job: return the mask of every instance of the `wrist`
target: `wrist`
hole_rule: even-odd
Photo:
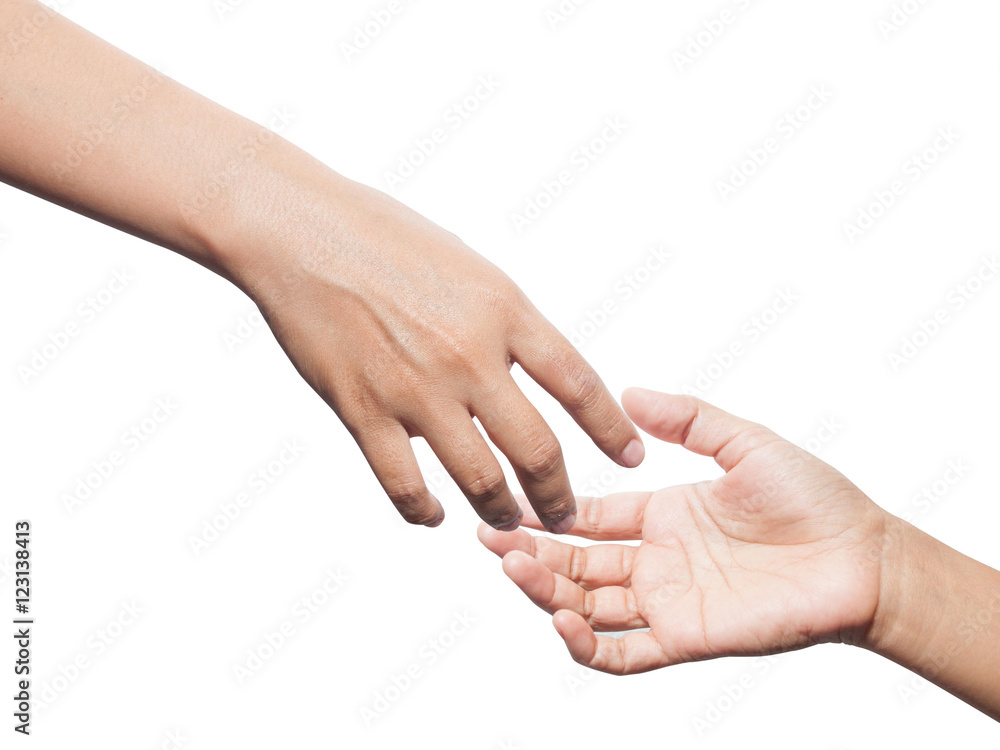
[[[933,643],[940,619],[932,615],[944,604],[939,600],[950,585],[940,577],[947,575],[948,568],[942,558],[943,547],[937,541],[902,519],[887,513],[879,558],[880,573],[878,602],[870,625],[860,646],[898,662],[910,666]]]
[[[181,218],[192,247],[186,254],[229,280],[256,300],[270,296],[299,278],[310,261],[308,252],[320,247],[326,249],[331,240],[331,230],[342,218],[352,183],[289,142],[268,131],[266,138],[257,133],[258,148],[248,147],[252,139],[248,134],[239,154],[207,178],[202,178],[205,184],[193,192],[194,199],[178,201]]]

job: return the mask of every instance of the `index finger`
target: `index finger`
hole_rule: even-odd
[[[559,401],[597,446],[613,460],[627,468],[637,467],[644,459],[644,448],[638,431],[612,396],[597,373],[564,336],[540,314],[536,313],[511,346],[511,355],[527,374]]]
[[[602,498],[592,497],[576,497],[577,514],[575,524],[563,533],[599,541],[641,540],[645,509],[653,494],[648,492],[631,492],[612,494]],[[547,530],[536,515],[524,496],[518,495],[516,499],[524,514],[521,525],[536,530]]]

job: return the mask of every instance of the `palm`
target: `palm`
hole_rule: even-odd
[[[865,563],[872,559],[865,541],[871,538],[867,499],[853,485],[827,465],[786,443],[766,447],[762,456],[750,455],[721,480],[659,491],[652,495],[645,510],[641,544],[633,562],[631,585],[641,614],[660,643],[674,651],[675,658],[686,660],[722,655],[783,651],[822,641],[847,639],[873,615],[878,589],[878,569]],[[771,451],[790,452],[808,467],[795,484],[768,494],[764,502],[753,502],[767,473],[762,469]],[[824,488],[821,493],[809,492],[810,484]]]
[[[723,655],[775,653],[826,641],[853,640],[872,619],[878,595],[878,548],[880,512],[857,487],[828,465],[756,425],[740,422],[730,434],[696,434],[689,426],[673,432],[672,422],[655,430],[633,415],[644,429],[713,457],[729,471],[719,479],[642,494],[636,493],[579,501],[580,514],[572,533],[598,540],[642,539],[640,546],[602,545],[580,548],[517,531],[513,534],[481,533],[484,543],[503,556],[506,572],[540,606],[558,614],[557,625],[577,659],[606,671],[626,672]],[[620,639],[595,639],[591,631],[646,628],[649,633],[631,633]],[[701,404],[702,413],[735,421],[725,413]],[[538,527],[526,516],[525,525]]]

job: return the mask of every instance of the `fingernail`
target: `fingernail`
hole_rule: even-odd
[[[507,532],[516,530],[520,525],[521,521],[523,518],[523,512],[519,507],[517,517],[503,526],[496,527],[498,530]]]
[[[645,454],[644,445],[637,439],[633,439],[621,453],[621,460],[627,468],[634,468],[638,466],[644,458]]]
[[[555,534],[563,534],[567,532],[575,525],[576,516],[573,512],[548,528],[548,531]]]
[[[445,519],[443,514],[434,520],[423,525],[429,528],[434,528],[441,525]]]

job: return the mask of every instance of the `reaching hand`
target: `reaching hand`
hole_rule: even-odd
[[[458,239],[382,193],[332,176],[324,169],[317,185],[310,187],[310,177],[297,176],[286,197],[280,190],[270,203],[294,207],[293,214],[280,218],[288,233],[265,227],[253,234],[257,249],[244,269],[230,272],[258,303],[272,330],[300,373],[331,406],[352,433],[387,494],[407,521],[434,527],[443,520],[444,510],[423,481],[408,439],[423,436],[484,521],[498,528],[516,529],[522,515],[497,460],[472,420],[477,417],[494,445],[508,457],[537,516],[551,532],[562,532],[574,523],[575,505],[558,440],[508,372],[516,362],[563,405],[609,457],[630,468],[642,462],[643,450],[638,433],[585,360],[531,304],[510,279]]]
[[[543,318],[511,280],[453,236],[382,193],[347,180],[284,139],[182,87],[31,0],[0,2],[0,29],[32,28],[32,42],[2,56],[3,137],[0,141],[0,179],[182,253],[230,279],[253,298],[296,368],[347,425],[390,498],[407,521],[434,527],[445,515],[423,480],[408,439],[422,435],[486,522],[500,528],[515,528],[521,515],[494,454],[472,420],[476,416],[495,446],[507,456],[535,510],[548,529],[559,532],[574,523],[575,506],[557,438],[515,384],[508,371],[516,362],[566,408],[603,451],[626,467],[640,464],[644,453],[637,431],[578,352]],[[101,123],[100,146],[66,164],[67,141],[87,123]],[[144,104],[111,121],[108,111],[122,109],[120,96],[139,89]],[[29,20],[44,16],[44,29]]]
[[[621,674],[640,672],[677,663],[729,655],[769,654],[830,641],[860,643],[871,625],[879,602],[882,540],[886,514],[839,472],[763,427],[738,418],[695,398],[631,389],[622,397],[626,412],[649,434],[715,460],[727,472],[720,478],[648,493],[617,494],[601,499],[578,499],[578,520],[569,533],[593,540],[642,540],[638,546],[614,544],[579,547],[520,531],[505,533],[481,526],[479,539],[502,558],[505,572],[535,604],[555,615],[554,624],[577,662],[599,670]],[[646,629],[619,637],[595,636],[595,632]],[[523,525],[537,529],[541,526],[529,511]]]

